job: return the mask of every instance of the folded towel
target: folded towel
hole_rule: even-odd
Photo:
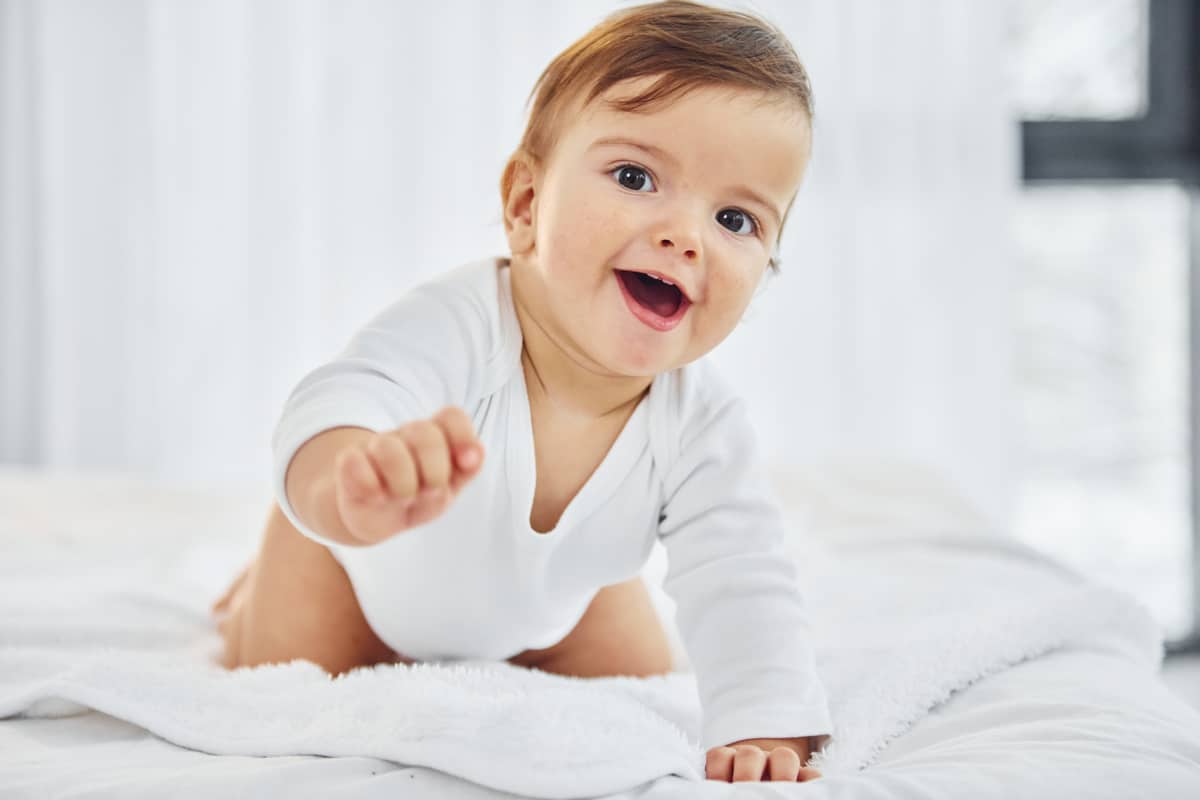
[[[42,538],[0,557],[0,716],[57,716],[92,708],[138,725],[177,745],[214,754],[371,756],[435,769],[517,795],[550,798],[598,796],[632,789],[668,774],[702,781],[705,755],[698,746],[699,712],[694,677],[686,671],[656,678],[569,678],[488,662],[377,666],[332,679],[308,661],[227,672],[212,664],[219,644],[207,610],[219,581],[232,574],[241,556],[212,544],[175,550],[168,564],[150,552]],[[1057,648],[1075,646],[1116,648],[1155,671],[1162,656],[1161,634],[1143,609],[1123,595],[1089,584],[1013,541],[915,534],[856,540],[853,548],[797,554],[822,677],[827,685],[835,727],[832,739],[812,763],[830,775],[868,767],[883,748],[950,694],[997,670]]]

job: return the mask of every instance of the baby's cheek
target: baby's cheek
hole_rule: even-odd
[[[720,277],[720,270],[714,270],[708,290],[708,301],[701,310],[703,313],[697,315],[700,329],[698,333],[707,348],[711,349],[731,333],[745,312],[753,291],[753,284],[741,276],[732,276]]]
[[[555,263],[564,265],[597,258],[604,258],[611,252],[614,235],[620,223],[616,216],[585,205],[581,205],[574,208],[566,208],[552,220],[549,229],[545,231],[547,252],[551,254]]]

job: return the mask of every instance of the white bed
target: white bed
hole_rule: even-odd
[[[1100,634],[990,673],[936,705],[883,747],[862,771],[840,772],[809,784],[720,784],[667,775],[608,796],[628,798],[758,796],[820,798],[1200,798],[1200,716],[1162,684],[1156,666],[1114,633],[1111,643]],[[92,556],[97,583],[130,575],[128,602],[139,603],[135,576],[149,569],[181,569],[212,593],[253,550],[269,496],[264,487],[190,488],[104,475],[49,475],[10,469],[0,471],[0,618],[11,627],[23,600],[13,594],[33,576],[53,577],[71,547],[113,556]],[[133,724],[93,711],[60,718],[13,718],[0,721],[0,797],[184,797],[285,796],[498,798],[519,796],[434,769],[363,757],[213,755],[177,746]],[[826,546],[845,553],[905,537],[985,552],[997,542],[967,507],[936,479],[907,465],[824,466],[776,475],[791,518],[811,538],[795,547]],[[185,598],[163,614],[193,614],[210,598]],[[59,610],[87,601],[92,586],[85,576]],[[106,633],[86,645],[104,648]]]

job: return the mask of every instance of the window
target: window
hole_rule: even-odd
[[[1019,536],[1088,573],[1137,597],[1155,614],[1176,650],[1197,648],[1200,623],[1200,526],[1197,513],[1196,370],[1200,308],[1192,286],[1199,250],[1197,186],[1200,180],[1200,5],[1182,0],[1014,0],[1013,73],[1022,126],[1024,186],[1014,227],[1019,253],[1020,319],[1018,361],[1023,406],[1024,460],[1016,521]]]

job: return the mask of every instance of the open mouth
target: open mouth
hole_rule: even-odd
[[[664,331],[672,329],[681,320],[691,303],[678,287],[664,282],[648,274],[633,271],[615,270],[617,277],[631,311],[642,321],[656,330]]]

